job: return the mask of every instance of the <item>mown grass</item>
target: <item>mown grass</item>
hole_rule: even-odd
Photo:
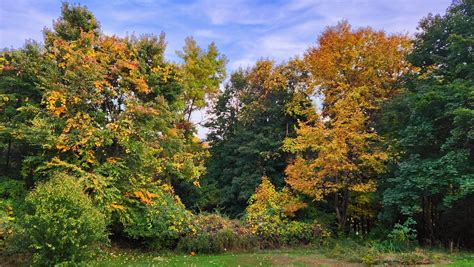
[[[219,254],[199,254],[193,255],[176,252],[152,251],[145,251],[137,249],[120,249],[115,247],[103,249],[95,259],[74,266],[182,266],[202,267],[209,266],[336,266],[368,266],[372,264],[379,266],[392,265],[400,266],[421,265],[438,267],[443,266],[468,267],[474,266],[474,252],[459,252],[451,253],[438,249],[429,249],[413,248],[413,250],[401,252],[391,252],[371,251],[371,246],[364,243],[358,243],[345,240],[338,240],[331,243],[316,247],[303,247],[268,250],[262,250],[251,252],[227,252]],[[0,251],[0,266],[28,266],[28,254],[5,254]]]
[[[369,264],[363,263],[363,258],[358,258],[348,249],[348,254],[335,256],[330,253],[331,248],[312,248],[306,247],[293,249],[267,250],[254,252],[240,253],[204,254],[195,256],[171,253],[140,252],[136,250],[111,250],[105,253],[94,261],[83,264],[87,266],[197,266],[282,266],[366,266]],[[408,265],[400,261],[406,258],[409,262],[413,258],[418,259],[422,259],[427,266],[458,266],[463,267],[474,266],[474,253],[463,252],[450,254],[439,250],[423,250],[417,249],[412,252],[396,253],[383,253],[378,256],[388,260],[385,264],[401,266]],[[384,266],[385,263],[375,263],[378,265]],[[411,254],[415,255],[422,254],[421,258]],[[425,262],[425,257],[430,260]],[[417,265],[421,263],[413,262]]]
[[[211,255],[190,255],[168,254],[140,253],[136,251],[129,251],[117,250],[110,252],[94,261],[86,264],[88,266],[242,266],[240,267],[249,266],[364,266],[357,263],[351,263],[339,260],[329,259],[322,254],[310,248],[301,248],[297,249],[269,250],[255,252],[239,253],[226,253]]]
[[[470,253],[464,252],[466,253],[459,253],[454,255],[450,257],[450,263],[445,264],[441,265],[434,265],[437,266],[446,266],[465,267],[470,267],[474,266],[474,253]]]

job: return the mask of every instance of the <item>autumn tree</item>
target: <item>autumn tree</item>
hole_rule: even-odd
[[[0,148],[8,163],[1,167],[9,170],[9,178],[24,179],[31,188],[39,181],[50,179],[56,172],[65,173],[78,179],[97,207],[111,218],[110,222],[120,233],[132,238],[174,238],[184,227],[175,227],[173,234],[149,230],[154,227],[164,229],[161,225],[183,224],[182,220],[189,218],[188,214],[172,186],[173,181],[184,180],[197,185],[198,179],[204,172],[204,159],[207,153],[196,136],[192,125],[183,126],[186,95],[219,83],[209,81],[221,75],[216,69],[207,69],[206,74],[194,76],[192,82],[203,86],[190,87],[185,80],[186,63],[173,63],[166,60],[164,54],[166,46],[164,34],[157,36],[151,35],[123,37],[105,35],[91,12],[82,6],[64,3],[61,17],[53,23],[53,28],[44,30],[44,46],[28,45],[23,49],[3,53],[1,58],[0,81],[2,98],[1,109],[9,112],[1,114],[1,124],[7,131],[0,134]],[[198,53],[199,65],[195,71],[203,67],[202,62],[217,57],[217,49],[212,44],[206,54]],[[155,205],[158,194],[164,202]]]
[[[300,121],[297,130],[297,137],[285,139],[285,149],[296,154],[296,158],[286,169],[286,181],[293,189],[301,192],[318,201],[328,197],[333,204],[340,230],[347,230],[348,217],[357,215],[353,213],[349,214],[349,210],[354,210],[358,196],[370,193],[376,190],[378,176],[384,171],[384,164],[387,159],[386,149],[381,144],[382,139],[373,127],[374,114],[378,112],[382,103],[395,95],[400,91],[399,77],[411,70],[405,58],[410,48],[410,41],[403,35],[387,35],[382,31],[376,31],[370,28],[363,28],[352,30],[348,22],[341,22],[337,26],[327,28],[318,39],[318,46],[309,49],[305,55],[305,61],[312,75],[314,91],[310,94],[321,97],[322,109],[317,112],[308,112],[311,116],[306,120]]]

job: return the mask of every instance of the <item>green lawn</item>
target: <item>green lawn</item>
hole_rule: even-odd
[[[228,253],[213,255],[176,255],[170,254],[166,255],[162,255],[146,253],[142,254],[120,251],[112,252],[108,255],[91,264],[93,266],[242,266],[240,267],[249,266],[364,266],[360,264],[345,262],[329,259],[318,253],[313,250],[305,249],[296,249],[294,250],[278,250],[264,251],[252,253]]]
[[[473,267],[474,265],[474,255],[473,253],[469,254],[466,253],[466,254],[457,255],[451,258],[452,262],[448,264],[442,265],[435,265],[438,266],[446,266],[465,267]]]
[[[135,251],[130,251],[116,250],[107,254],[96,261],[86,265],[91,266],[197,266],[277,266],[364,266],[363,264],[346,262],[327,258],[327,257],[317,250],[311,249],[292,249],[290,250],[277,250],[263,251],[252,253],[227,253],[215,255],[197,255],[193,256],[187,255],[146,253],[139,253]],[[474,266],[474,254],[456,254],[447,257],[446,263],[426,266]]]

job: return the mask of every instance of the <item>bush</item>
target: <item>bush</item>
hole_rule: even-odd
[[[18,201],[18,200],[23,198],[26,192],[24,183],[23,182],[7,178],[8,177],[0,177],[0,239],[7,237],[11,232],[12,221],[13,222],[15,218],[14,210],[14,206]]]
[[[368,261],[373,259],[369,258],[373,255],[369,254],[369,247],[360,244],[352,239],[348,238],[346,239],[341,239],[331,240],[328,245],[324,249],[326,250],[325,253],[329,258],[333,258],[353,262],[359,262],[362,260]],[[364,259],[367,255],[368,259]]]
[[[145,188],[136,188],[130,192],[126,193],[122,204],[114,204],[119,216],[118,220],[121,222],[123,230],[126,236],[140,241],[146,246],[159,249],[166,248],[172,248],[176,245],[179,238],[191,231],[190,224],[192,213],[186,210],[179,197],[175,196],[170,187],[166,185],[159,186],[155,185],[150,185]]]
[[[417,235],[417,233],[413,226],[417,223],[411,218],[409,218],[402,224],[398,224],[400,223],[395,224],[391,232],[388,236],[390,240],[394,242],[400,246],[403,247],[403,246],[408,248],[415,242]]]
[[[331,240],[328,246],[325,246],[322,250],[327,257],[352,262],[361,262],[367,265],[414,265],[427,264],[439,261],[439,256],[434,253],[419,248],[415,248],[410,251],[401,252],[396,249],[391,249],[382,241],[373,240],[369,242],[363,239],[359,239],[357,240],[348,238],[346,239]]]
[[[20,246],[27,249],[33,253],[33,264],[49,266],[62,262],[78,262],[90,256],[93,248],[98,242],[107,240],[105,217],[93,206],[89,197],[83,193],[81,185],[73,178],[64,174],[57,174],[48,181],[40,184],[26,196],[23,208],[19,216],[17,223],[18,228],[17,235]]]
[[[228,219],[216,214],[201,214],[195,216],[192,226],[193,230],[190,234],[180,239],[178,245],[178,249],[185,252],[212,253],[217,253],[227,251],[246,251],[258,247],[258,241],[255,235],[250,232],[250,230],[241,225],[239,221]]]
[[[281,239],[284,244],[294,245],[301,244],[305,244],[314,243],[318,241],[322,241],[322,239],[329,236],[329,232],[323,230],[322,226],[316,222],[310,223],[301,222],[297,221],[290,221],[285,224],[281,226],[279,230]]]
[[[326,237],[330,234],[317,222],[309,223],[301,222],[292,220],[296,212],[306,206],[286,188],[279,192],[275,188],[268,178],[263,177],[261,185],[257,189],[255,194],[251,197],[246,212],[245,220],[247,225],[251,230],[253,234],[257,235],[262,247],[278,247],[283,245],[306,244]]]

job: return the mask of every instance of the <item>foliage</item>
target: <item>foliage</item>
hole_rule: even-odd
[[[186,39],[183,49],[177,52],[180,62],[171,62],[165,58],[166,34],[118,37],[105,34],[93,14],[85,6],[63,3],[60,16],[50,28],[45,28],[43,42],[28,41],[20,49],[5,49],[0,54],[0,238],[13,234],[26,251],[34,253],[34,264],[74,263],[85,258],[96,244],[107,239],[105,227],[119,240],[155,248],[207,253],[314,243],[327,240],[329,228],[339,236],[348,235],[356,239],[339,241],[329,246],[331,256],[372,264],[415,264],[432,262],[432,252],[415,249],[415,244],[444,245],[452,249],[474,246],[474,152],[474,67],[473,63],[474,9],[473,0],[456,0],[443,15],[429,15],[420,22],[419,31],[411,41],[408,36],[365,28],[354,29],[345,21],[324,30],[314,47],[309,48],[302,59],[294,58],[282,63],[261,59],[249,68],[235,70],[225,85],[227,60],[212,42],[204,49],[191,36]],[[205,143],[196,136],[196,124],[210,129]],[[193,115],[200,110],[210,111],[207,122],[194,122]],[[227,219],[218,212],[243,221]],[[185,206],[200,214],[194,215]]]
[[[180,199],[171,192],[171,188],[167,185],[157,186],[149,186],[142,188],[133,188],[133,191],[125,193],[126,198],[120,203],[115,203],[116,213],[122,225],[125,235],[132,238],[143,242],[147,245],[156,248],[171,248],[175,246],[179,237],[184,235],[191,231],[190,225],[192,214],[186,210]]]
[[[184,114],[189,122],[193,111],[204,108],[206,105],[206,97],[212,98],[216,96],[219,90],[219,85],[225,78],[225,67],[227,60],[224,56],[219,53],[214,43],[211,43],[208,47],[206,51],[200,48],[192,37],[188,37],[185,41],[185,45],[182,52],[178,52],[178,54],[184,62],[182,68],[183,76],[184,92],[183,97],[186,104],[184,110]]]
[[[20,50],[1,53],[1,72],[2,108],[9,111],[2,115],[2,148],[7,158],[6,171],[27,179],[30,186],[47,176],[48,166],[58,161],[75,166],[75,172],[89,173],[94,176],[113,177],[126,184],[125,177],[151,177],[169,182],[174,179],[195,180],[204,172],[203,163],[206,153],[195,138],[193,125],[183,122],[184,80],[181,66],[164,60],[165,43],[163,34],[159,38],[151,35],[123,38],[103,35],[94,17],[86,8],[65,3],[62,10],[62,15],[54,24],[52,29],[45,29],[45,48],[38,47],[33,43]],[[212,69],[206,74],[212,77]],[[114,184],[118,188],[124,184]],[[194,79],[199,82],[200,76]]]
[[[38,140],[42,140],[45,144],[48,143],[48,139],[45,135],[46,130],[40,121],[35,121],[37,127],[42,129],[39,131],[32,131],[29,123],[36,113],[42,99],[41,90],[34,85],[38,80],[37,73],[42,71],[49,65],[42,59],[41,50],[38,44],[29,41],[21,50],[0,52],[0,148],[2,152],[0,155],[0,159],[2,163],[0,167],[3,174],[8,178],[19,179],[23,178],[22,173],[30,173],[26,159],[35,160],[32,156],[37,153],[41,146],[35,145]],[[26,179],[27,185],[31,186],[34,182],[30,179]]]
[[[365,28],[353,30],[347,22],[341,22],[337,26],[327,28],[319,38],[317,47],[309,49],[305,56],[305,62],[311,71],[314,86],[317,90],[310,93],[322,96],[322,112],[306,112],[312,116],[298,123],[297,137],[285,139],[285,150],[296,154],[296,159],[286,168],[287,182],[291,187],[319,201],[329,196],[333,199],[333,203],[340,229],[346,231],[348,218],[354,215],[347,212],[353,194],[375,192],[378,175],[384,171],[384,164],[387,159],[387,154],[381,143],[382,139],[373,128],[374,113],[379,110],[381,103],[399,92],[399,78],[411,69],[404,58],[411,47],[406,36],[394,35],[388,36],[383,32]],[[369,216],[374,217],[373,213]]]
[[[391,232],[388,236],[390,239],[396,242],[401,243],[405,243],[405,245],[409,245],[409,243],[414,241],[416,238],[416,230],[412,228],[416,223],[412,218],[408,218],[403,224],[399,224],[399,223],[395,224]]]
[[[416,220],[419,240],[425,243],[432,243],[438,240],[443,241],[447,246],[449,242],[472,246],[472,232],[469,226],[473,216],[467,216],[467,221],[463,221],[465,214],[469,214],[474,192],[473,146],[474,108],[473,58],[470,50],[474,41],[473,36],[474,23],[472,19],[473,11],[472,1],[457,1],[452,5],[444,16],[428,16],[420,22],[420,32],[414,41],[415,47],[408,59],[420,70],[415,74],[408,77],[407,90],[388,104],[381,116],[379,126],[380,130],[391,142],[394,151],[391,162],[391,171],[384,183],[382,192],[384,209],[383,218],[393,223],[411,217]]]
[[[253,233],[259,237],[263,247],[272,247],[288,244],[309,243],[328,236],[328,232],[323,229],[321,225],[316,222],[312,223],[308,223],[291,220],[297,211],[305,207],[307,205],[298,199],[285,187],[281,192],[276,191],[274,186],[267,177],[263,177],[262,182],[256,190],[255,194],[249,199],[249,205],[246,210],[245,222]]]
[[[268,176],[280,189],[284,184],[283,170],[290,155],[281,149],[283,139],[294,134],[293,126],[302,115],[288,112],[288,108],[291,104],[295,105],[304,103],[310,106],[310,101],[306,98],[301,98],[299,102],[294,99],[297,91],[305,90],[307,77],[307,72],[301,60],[295,59],[285,64],[277,65],[273,62],[268,60],[258,61],[254,67],[246,70],[239,70],[232,74],[230,81],[213,104],[211,114],[212,119],[206,125],[210,131],[208,137],[210,148],[211,157],[207,163],[207,174],[202,180],[202,196],[199,207],[209,211],[217,209],[233,217],[241,216],[249,199],[260,182],[263,175]]]
[[[347,238],[347,239],[332,240],[327,246],[322,248],[324,254],[328,257],[351,262],[360,262],[369,265],[412,265],[433,264],[431,263],[446,261],[448,256],[437,251],[432,251],[417,247],[409,249],[405,248],[401,249],[397,247],[390,247],[388,242],[383,241],[365,240],[356,240]]]
[[[125,37],[109,36],[102,33],[99,24],[91,12],[83,6],[64,3],[60,18],[53,23],[53,28],[44,30],[44,46],[29,42],[22,49],[1,52],[0,57],[0,128],[1,171],[9,176],[5,179],[23,180],[29,190],[58,171],[76,178],[97,207],[107,216],[107,223],[122,235],[146,238],[156,237],[156,243],[178,238],[174,232],[182,233],[185,222],[175,221],[170,216],[177,216],[184,220],[188,213],[177,199],[171,185],[177,181],[188,183],[193,186],[199,186],[198,178],[205,172],[204,163],[208,153],[194,134],[195,126],[184,118],[185,108],[189,95],[201,95],[194,90],[215,90],[224,76],[225,61],[212,43],[205,53],[196,47],[182,54],[197,53],[181,64],[169,62],[164,57],[166,45],[164,34]],[[155,194],[163,197],[153,203],[143,203],[136,199],[136,192]],[[123,232],[116,226],[125,224],[129,220],[137,222],[136,227],[125,227]],[[175,227],[169,233],[164,233],[166,227]],[[152,224],[153,234],[146,223]],[[200,61],[194,65],[193,60]]]
[[[24,207],[17,219],[18,228],[16,234],[21,245],[34,253],[33,260],[34,264],[49,266],[62,262],[75,262],[83,260],[89,256],[94,245],[107,240],[105,216],[94,207],[90,198],[82,191],[82,187],[74,178],[64,174],[56,174],[49,180],[40,184],[25,197]]]
[[[0,177],[0,238],[4,238],[9,236],[12,233],[11,228],[15,220],[15,215],[13,211],[14,205],[17,206],[26,193],[25,186],[23,182],[15,180],[7,179]]]
[[[182,251],[200,253],[218,253],[228,251],[245,251],[252,250],[258,247],[258,240],[255,235],[252,234],[249,229],[242,225],[236,220],[230,220],[217,214],[198,214],[194,219],[192,223],[193,231],[188,235],[180,239],[177,249]]]

